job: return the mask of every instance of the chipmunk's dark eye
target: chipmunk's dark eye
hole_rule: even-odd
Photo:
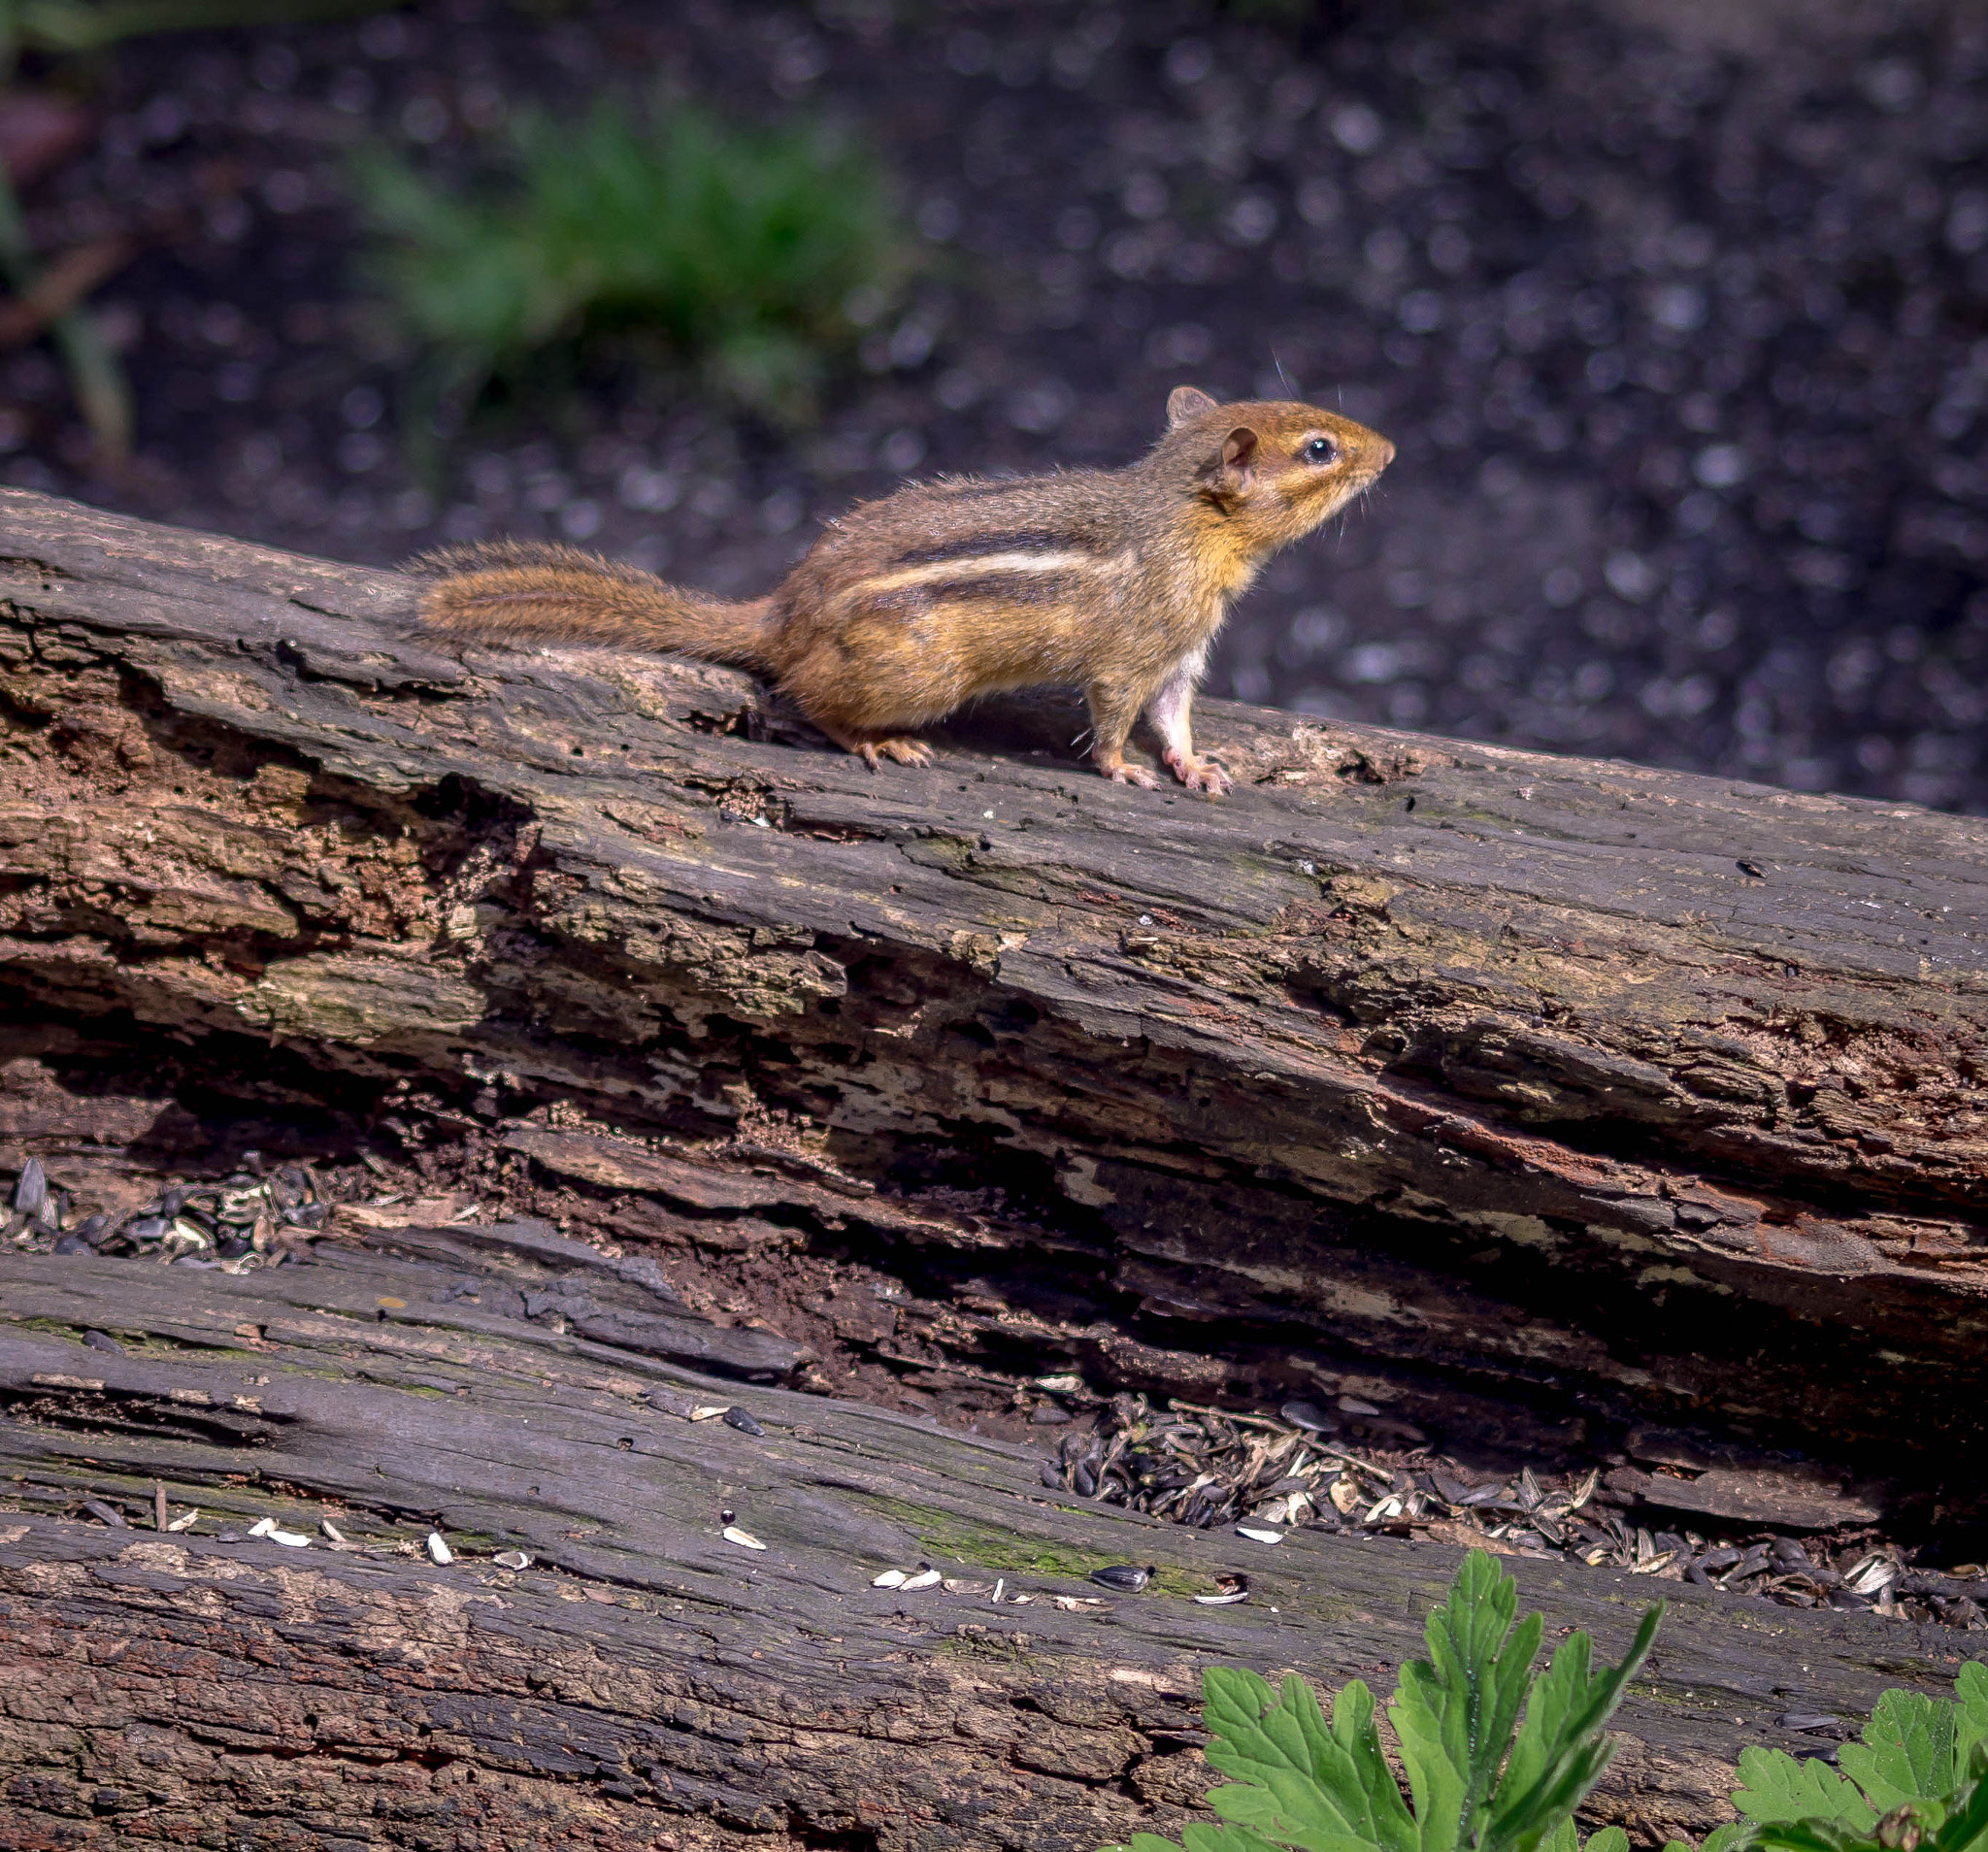
[[[1330,437],[1316,437],[1309,442],[1304,447],[1302,454],[1307,461],[1315,464],[1326,464],[1336,460],[1339,453],[1338,445]]]

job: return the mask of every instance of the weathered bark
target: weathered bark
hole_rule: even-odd
[[[761,1385],[743,1390],[500,1307],[517,1290],[641,1301],[640,1279],[580,1269],[543,1229],[389,1231],[364,1249],[319,1244],[319,1264],[234,1277],[89,1257],[0,1256],[0,1291],[17,1323],[0,1329],[0,1470],[23,1514],[0,1518],[0,1839],[13,1849],[171,1843],[210,1846],[968,1847],[1083,1852],[1142,1826],[1176,1828],[1208,1780],[1196,1748],[1199,1667],[1215,1659],[1389,1687],[1456,1558],[1434,1544],[1296,1533],[1275,1548],[1044,1491],[1032,1453],[871,1408]],[[1858,1719],[1885,1684],[1947,1688],[1969,1636],[1859,1614],[1795,1613],[1666,1585],[1674,1602],[1654,1659],[1622,1714],[1624,1747],[1594,1811],[1654,1838],[1715,1821],[1742,1745],[1828,1746],[1780,1725],[1787,1711]],[[1619,1652],[1652,1581],[1517,1561],[1526,1600]],[[1108,1596],[1081,1578],[1113,1561],[1158,1566],[1144,1594]],[[930,1560],[951,1584],[903,1594],[871,1585],[878,1571]],[[132,1513],[131,1529],[50,1517],[87,1491]],[[1238,1569],[1253,1579],[1249,1604],[1210,1609],[1188,1599]],[[261,1515],[314,1538],[310,1551],[242,1535]],[[435,1567],[414,1545],[430,1524],[445,1526],[459,1559]],[[157,1486],[171,1514],[201,1507],[198,1534],[153,1531]],[[762,1432],[688,1417],[699,1403],[743,1406]],[[122,1351],[79,1343],[83,1328],[116,1333]],[[317,1523],[326,1515],[356,1551],[334,1554]],[[493,1563],[500,1547],[535,1557],[521,1573]],[[724,1540],[728,1512],[765,1550]]]
[[[1399,1370],[1402,1419],[1441,1422],[1463,1394],[1542,1433],[1577,1418],[1739,1419],[1850,1464],[1935,1478],[1978,1438],[1988,1267],[1979,1190],[1988,1163],[1988,825],[1915,810],[1341,727],[1210,704],[1204,726],[1242,787],[1231,803],[1111,787],[1073,760],[1071,702],[1000,703],[949,731],[936,771],[872,774],[774,711],[732,673],[627,656],[441,650],[403,637],[407,580],[154,527],[11,490],[1,497],[9,784],[0,811],[0,958],[17,1011],[68,1034],[35,1045],[61,1086],[95,1092],[118,1048],[140,1070],[168,1050],[177,1081],[335,1101],[354,1114],[562,1099],[625,1129],[710,1133],[781,1117],[830,1168],[894,1188],[871,1232],[1083,1269],[1163,1339],[1118,1375],[1171,1387],[1166,1352],[1195,1353],[1256,1319],[1255,1381],[1280,1345]]]
[[[723,671],[635,658],[438,649],[403,635],[407,582],[0,491],[3,738],[0,1160],[143,1165],[145,1151],[397,1140],[417,1156],[466,1127],[595,1198],[628,1257],[576,1267],[547,1234],[438,1229],[242,1278],[104,1259],[13,1254],[0,1263],[7,1517],[0,1514],[0,1741],[13,1844],[810,1844],[1091,1846],[1194,1796],[1195,1669],[1211,1657],[1386,1679],[1454,1559],[1435,1546],[1299,1535],[1274,1552],[1044,1492],[1033,1454],[780,1387],[739,1389],[767,1434],[678,1419],[636,1398],[692,1362],[748,1380],[789,1371],[794,1342],[683,1317],[638,1245],[670,1233],[716,1245],[827,1238],[928,1255],[967,1283],[960,1341],[1077,1359],[1097,1382],[1199,1393],[1384,1383],[1390,1421],[1531,1441],[1652,1417],[1770,1439],[1797,1428],[1819,1459],[1963,1502],[1976,1480],[1983,1307],[1984,826],[1923,812],[1210,708],[1205,728],[1242,781],[1229,804],[1110,787],[1074,762],[1068,701],[999,703],[947,732],[937,771],[868,774]],[[1966,1638],[1855,1614],[1719,1610],[1682,1590],[1602,1811],[1649,1832],[1707,1824],[1736,1752],[1788,1708],[1858,1715],[1884,1683],[1943,1684]],[[157,1478],[175,1505],[308,1522],[330,1501],[356,1537],[440,1521],[470,1549],[454,1567],[67,1522],[84,1494],[144,1505]],[[871,1589],[875,1569],[926,1556],[962,1576],[1072,1594],[1102,1561],[1160,1564],[1158,1592],[1082,1608]],[[1647,1583],[1524,1563],[1528,1598],[1619,1647]],[[1257,1577],[1250,1604],[1197,1608],[1184,1592],[1236,1567]],[[464,1287],[493,1268],[540,1297],[491,1311]],[[511,1576],[482,1553],[503,1540],[556,1566]],[[716,1537],[724,1507],[771,1546],[752,1554]],[[1041,1315],[1022,1284],[1099,1315]]]

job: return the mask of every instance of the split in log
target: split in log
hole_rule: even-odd
[[[0,491],[0,683],[8,786],[0,802],[0,1162],[33,1156],[109,1205],[167,1162],[221,1174],[245,1151],[373,1157],[492,1199],[555,1190],[620,1259],[505,1253],[565,1278],[537,1320],[392,1291],[398,1269],[478,1271],[477,1235],[454,1227],[241,1278],[81,1256],[13,1256],[0,1330],[22,1533],[6,1546],[8,1671],[17,1803],[114,1837],[124,1810],[248,1819],[314,1795],[411,1845],[438,1815],[644,1844],[665,1807],[699,1835],[904,1843],[1098,1843],[1193,1785],[1193,1667],[1211,1655],[1369,1677],[1406,1652],[1454,1552],[1301,1534],[1243,1607],[1204,1611],[1178,1596],[1240,1545],[1048,1491],[1030,1453],[772,1386],[750,1391],[766,1438],[638,1408],[639,1389],[699,1370],[807,1380],[806,1334],[714,1323],[642,1271],[673,1242],[774,1271],[832,1245],[944,1285],[953,1352],[1078,1368],[1096,1385],[1209,1400],[1329,1392],[1380,1407],[1380,1430],[1492,1450],[1601,1452],[1640,1431],[1653,1498],[1763,1496],[1741,1457],[1800,1447],[1817,1487],[1876,1479],[1894,1516],[1983,1523],[1988,827],[1975,820],[1209,706],[1204,730],[1240,783],[1228,803],[1110,786],[1076,762],[1074,699],[997,702],[944,730],[935,770],[868,773],[725,670],[585,652],[444,651],[406,634],[409,582]],[[1852,1614],[1715,1614],[1685,1594],[1606,1806],[1642,1830],[1706,1824],[1734,1754],[1778,1707],[1856,1714],[1884,1683],[1944,1684],[1963,1641]],[[183,1505],[336,1501],[373,1524],[416,1516],[555,1563],[540,1578],[80,1528],[37,1514],[158,1480]],[[971,1579],[1004,1564],[1056,1593],[1103,1559],[1161,1564],[1160,1595],[1093,1608],[900,1612],[855,1570],[921,1550]],[[1523,1566],[1532,1599],[1619,1646],[1640,1582]],[[20,1694],[31,1663],[90,1695],[80,1722]],[[772,1547],[749,1565],[715,1534],[727,1505]],[[89,1324],[135,1335],[122,1356],[78,1348]]]

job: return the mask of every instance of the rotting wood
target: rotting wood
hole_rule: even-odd
[[[855,1404],[719,1381],[502,1309],[505,1287],[547,1260],[534,1230],[404,1230],[319,1247],[320,1263],[236,1276],[96,1258],[0,1255],[0,1290],[18,1323],[0,1329],[0,1464],[21,1514],[0,1513],[0,1789],[10,1848],[185,1844],[323,1846],[1007,1847],[1083,1852],[1142,1826],[1176,1827],[1208,1780],[1197,1752],[1199,1668],[1217,1660],[1390,1686],[1458,1554],[1436,1544],[1295,1533],[1274,1549],[1044,1491],[1034,1454]],[[1789,1711],[1857,1720],[1886,1684],[1944,1689],[1973,1637],[1859,1614],[1741,1611],[1695,1589],[1522,1560],[1511,1565],[1553,1635],[1579,1624],[1619,1651],[1645,1599],[1673,1599],[1657,1652],[1622,1712],[1623,1750],[1593,1811],[1653,1840],[1719,1819],[1737,1751],[1750,1741],[1823,1747],[1778,1722]],[[1147,1592],[1109,1596],[1082,1578],[1113,1561],[1158,1566]],[[878,1571],[930,1561],[948,1580],[911,1595],[872,1586]],[[1209,1609],[1189,1598],[1235,1570],[1252,1578],[1248,1604]],[[762,1432],[662,1412],[742,1405]],[[129,1515],[125,1530],[61,1519],[85,1501]],[[314,1540],[308,1551],[246,1535],[261,1516]],[[457,1560],[430,1565],[417,1539],[440,1525]],[[756,1553],[722,1540],[726,1513],[768,1547]],[[195,1531],[158,1532],[164,1510],[202,1512]],[[533,1557],[521,1572],[495,1564],[500,1548]],[[111,1333],[117,1349],[83,1347],[83,1329]]]
[[[1980,1485],[1985,849],[1979,821],[1209,707],[1206,729],[1243,785],[1228,804],[1113,788],[1074,762],[1070,702],[999,703],[944,734],[936,771],[870,776],[716,669],[607,656],[442,651],[404,636],[405,581],[2,491],[0,978],[8,987],[0,1156],[143,1167],[146,1150],[227,1150],[227,1117],[427,1156],[467,1124],[608,1205],[615,1236],[779,1248],[829,1238],[946,1255],[990,1274],[977,1336],[1026,1349],[1045,1324],[1003,1305],[1002,1279],[1081,1280],[1125,1315],[1059,1339],[1099,1381],[1206,1396],[1357,1379],[1395,1422],[1610,1434],[1635,1421],[1806,1440],[1821,1462],[1958,1504]],[[1278,1547],[1244,1608],[1194,1609],[1169,1593],[1097,1607],[909,1611],[850,1570],[917,1549],[1038,1578],[1125,1556],[1199,1576],[1241,1544],[1049,1494],[1016,1452],[779,1388],[702,1384],[653,1351],[692,1338],[607,1256],[534,1322],[387,1290],[522,1236],[449,1226],[241,1280],[79,1257],[5,1261],[7,1446],[22,1517],[4,1518],[10,1800],[53,1843],[239,1828],[330,1844],[356,1819],[385,1843],[508,1840],[1087,1845],[1194,1792],[1192,1669],[1211,1655],[1374,1677],[1408,1650],[1454,1551],[1307,1535]],[[1970,1639],[1864,1616],[1714,1609],[1684,1591],[1605,1809],[1645,1831],[1706,1824],[1734,1754],[1785,1707],[1856,1715],[1883,1683],[1943,1684]],[[487,1550],[501,1531],[559,1567],[506,1582],[475,1546],[454,1576],[431,1566],[92,1528],[38,1514],[102,1493],[141,1514],[156,1478],[179,1505],[440,1521]],[[1520,1563],[1531,1599],[1618,1646],[1645,1583]],[[667,1383],[749,1403],[769,1436],[672,1420],[637,1394]],[[714,1537],[726,1501],[773,1548],[748,1562]],[[763,1363],[797,1353],[779,1334],[731,1331]],[[132,1336],[123,1355],[79,1346],[92,1323]]]
[[[1464,1391],[1541,1426],[1625,1417],[1748,1423],[1764,1442],[1793,1430],[1847,1468],[1976,1484],[1988,1268],[1979,1194],[1988,1159],[1988,826],[1975,819],[1209,707],[1207,730],[1242,786],[1230,803],[1111,787],[1074,762],[1059,698],[996,705],[944,735],[937,770],[874,775],[763,706],[746,679],[709,667],[579,652],[446,651],[403,636],[408,581],[3,492],[8,796],[0,806],[0,966],[17,1012],[71,1034],[33,1044],[43,1079],[83,1093],[116,1050],[141,1069],[165,1038],[178,1073],[334,1102],[346,1124],[419,1126],[563,1102],[607,1133],[743,1136],[773,1119],[815,1165],[814,1200],[778,1212],[897,1240],[1073,1256],[1187,1353],[1250,1318],[1319,1355],[1406,1371],[1397,1415],[1424,1423]],[[519,1129],[536,1161],[694,1208],[699,1193],[755,1188],[686,1154],[608,1148]]]

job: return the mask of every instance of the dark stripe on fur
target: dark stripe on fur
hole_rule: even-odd
[[[912,548],[897,555],[894,565],[909,566],[1013,552],[1091,551],[1082,538],[1043,530],[1022,530],[1003,533],[977,535]]]
[[[943,605],[980,602],[997,604],[1052,606],[1065,603],[1078,595],[1078,586],[1073,575],[1017,572],[985,574],[959,579],[897,586],[864,595],[863,603],[874,609],[923,612]]]

